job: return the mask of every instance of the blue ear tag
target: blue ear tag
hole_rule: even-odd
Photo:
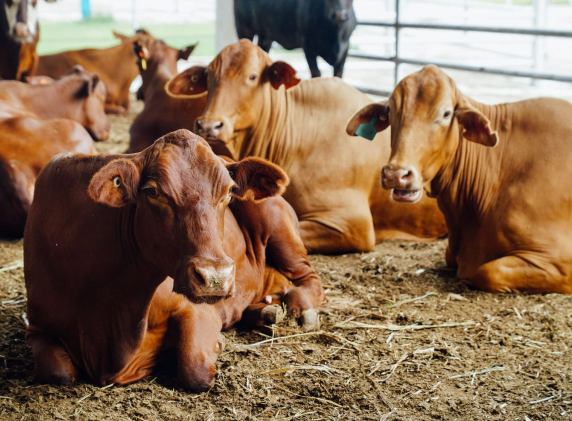
[[[374,115],[370,121],[369,123],[364,123],[360,124],[355,132],[355,135],[360,136],[371,141],[373,140],[377,133],[376,127],[375,126],[375,122],[378,117],[377,115]]]

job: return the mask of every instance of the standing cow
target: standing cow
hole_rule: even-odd
[[[382,173],[382,186],[392,191],[393,200],[413,203],[421,199],[424,191],[436,199],[446,218],[449,236],[446,260],[449,266],[456,267],[458,277],[472,280],[477,288],[493,292],[507,291],[572,293],[572,165],[572,104],[559,99],[543,98],[496,105],[484,105],[462,94],[452,79],[436,66],[428,66],[402,80],[388,101],[366,106],[353,117],[346,130],[353,135],[360,124],[374,122],[378,131],[391,127],[391,156]]]
[[[37,65],[38,59],[36,48],[39,38],[39,27],[36,8],[37,0],[0,0],[0,79],[9,79],[24,80],[26,76],[32,75]]]
[[[318,67],[317,60],[318,56],[322,57],[327,63],[334,67],[334,76],[342,77],[346,58],[348,53],[350,37],[357,23],[352,0],[234,0],[234,6],[235,21],[238,37],[253,40],[254,36],[258,35],[258,44],[265,52],[269,52],[273,41],[277,41],[280,45],[289,50],[299,48],[303,49],[313,77],[319,77],[321,73]]]

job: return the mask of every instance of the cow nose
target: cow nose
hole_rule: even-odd
[[[412,181],[413,181],[414,173],[413,169],[410,167],[398,167],[391,165],[387,165],[383,167],[382,174],[382,186],[387,189],[398,188],[408,188]]]
[[[203,137],[208,138],[214,139],[218,138],[219,133],[221,128],[223,127],[223,123],[221,121],[205,120],[196,120],[197,129],[198,133],[202,135]]]
[[[214,296],[225,297],[232,294],[235,278],[235,263],[229,259],[198,259],[191,263],[194,270],[202,282],[195,289],[197,296]]]

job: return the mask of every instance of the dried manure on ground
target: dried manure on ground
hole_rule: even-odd
[[[84,381],[69,388],[35,384],[32,380],[33,366],[31,353],[24,340],[26,317],[26,296],[23,271],[23,242],[0,241],[0,420],[265,420],[572,420],[572,297],[552,294],[546,295],[491,294],[476,291],[455,276],[444,264],[446,239],[430,243],[418,243],[391,241],[380,244],[371,253],[334,256],[313,255],[310,260],[322,278],[329,300],[322,306],[320,330],[303,333],[293,321],[286,320],[264,331],[232,331],[225,333],[226,347],[217,364],[216,384],[210,391],[200,394],[187,393],[178,387],[173,359],[167,357],[151,376],[126,387],[97,387]],[[134,102],[131,112],[125,116],[112,116],[112,132],[109,141],[97,145],[100,152],[120,153],[128,146],[128,127],[142,105]]]

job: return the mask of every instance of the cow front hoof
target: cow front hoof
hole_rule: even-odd
[[[262,309],[261,313],[261,317],[265,325],[269,325],[278,324],[284,320],[286,313],[283,308],[279,305],[268,305]]]
[[[318,313],[315,309],[311,309],[303,312],[299,319],[300,324],[302,331],[309,331],[318,330],[320,326],[320,319]]]

